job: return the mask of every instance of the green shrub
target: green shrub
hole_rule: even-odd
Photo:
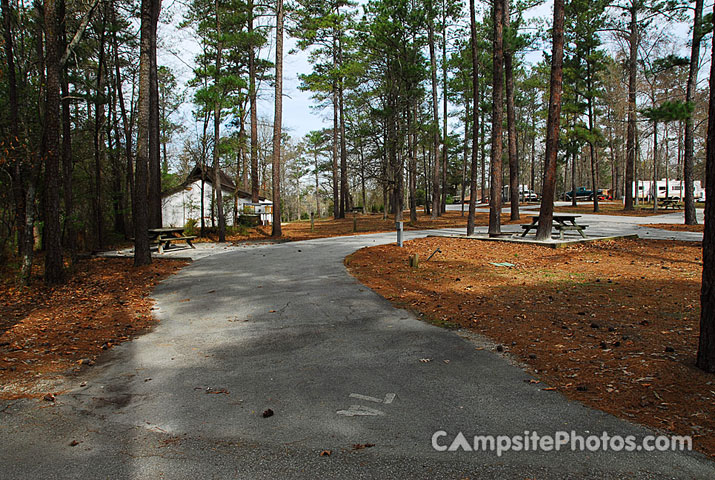
[[[196,219],[190,218],[189,218],[186,223],[184,227],[184,234],[188,236],[192,236],[197,234],[197,226],[198,222]]]

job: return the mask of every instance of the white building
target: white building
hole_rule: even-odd
[[[162,194],[162,222],[164,227],[180,227],[186,225],[189,219],[195,219],[199,225],[202,215],[206,225],[211,225],[211,213],[214,208],[213,194],[214,178],[213,169],[206,168],[203,177],[203,213],[201,209],[202,175],[201,166],[197,165],[182,184]],[[264,225],[270,223],[272,214],[272,203],[264,197],[259,197],[259,203],[251,203],[251,194],[238,189],[230,177],[221,171],[219,174],[226,222],[227,226],[233,226],[239,216],[247,214],[257,214]]]
[[[673,198],[682,199],[684,194],[684,182],[681,180],[667,179],[661,179],[656,182],[658,193],[658,198]],[[653,181],[640,180],[633,183],[633,195],[636,196],[636,183],[637,185],[637,197],[646,200],[651,198]],[[694,181],[693,184],[694,197],[696,201],[705,201],[705,191],[702,187],[700,181]]]

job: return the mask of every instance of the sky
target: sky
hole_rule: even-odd
[[[332,113],[313,109],[314,103],[309,92],[300,92],[298,75],[311,73],[312,68],[308,60],[308,53],[303,51],[290,52],[297,49],[295,40],[286,35],[284,42],[283,113],[283,130],[295,138],[300,138],[312,130],[328,127],[332,121]],[[199,51],[198,44],[188,30],[178,28],[184,6],[176,0],[164,1],[163,18],[166,22],[161,25],[159,30],[160,42],[158,53],[159,64],[169,66],[174,72],[183,88],[192,76],[191,67],[194,63],[193,59]],[[274,105],[273,86],[264,85],[259,95],[258,116],[272,118]],[[177,115],[177,119],[187,125],[192,123],[190,97],[190,92],[186,103]],[[262,57],[275,61],[273,38],[269,47],[261,52]]]
[[[332,127],[332,112],[328,110],[315,110],[310,92],[299,91],[298,75],[310,73],[312,68],[308,60],[308,52],[296,51],[295,40],[286,35],[284,49],[284,77],[283,130],[294,138],[299,139],[312,130]],[[169,66],[175,72],[182,89],[192,76],[193,59],[199,50],[197,41],[191,35],[189,30],[177,28],[185,8],[182,0],[164,0],[162,16],[163,22],[159,29],[160,44],[158,55],[160,64]],[[273,86],[264,85],[259,95],[259,116],[270,121],[273,115]],[[191,114],[190,91],[187,96],[187,101],[175,116],[175,120],[187,126],[189,135],[197,128]],[[527,18],[543,18],[547,24],[551,24],[552,0],[528,11]],[[543,51],[537,48],[525,54],[525,63],[532,64],[543,59]],[[262,57],[274,60],[274,45],[272,39],[270,46],[261,52]],[[686,25],[676,29],[677,35],[685,40],[689,34]],[[179,141],[173,148],[177,149],[181,146]],[[459,121],[454,119],[454,127]]]

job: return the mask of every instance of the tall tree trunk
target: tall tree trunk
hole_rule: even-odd
[[[316,211],[315,216],[319,218],[321,217],[320,204],[320,195],[319,172],[319,167],[318,154],[317,149],[314,153],[314,164],[315,186],[315,191]]]
[[[464,217],[465,208],[464,204],[465,198],[465,189],[467,165],[469,157],[469,136],[470,114],[470,103],[468,94],[465,90],[464,100],[465,104],[464,138],[463,151],[463,157],[460,187],[460,204],[461,216]]]
[[[139,266],[151,264],[151,256],[148,232],[149,227],[148,184],[150,129],[150,95],[151,83],[150,79],[153,21],[154,3],[161,0],[142,0],[141,9],[139,83],[139,95],[137,111],[138,121],[135,179],[133,202],[133,210],[135,246],[134,253],[134,265]]]
[[[127,232],[126,224],[125,222],[126,218],[124,212],[124,201],[125,195],[123,190],[122,179],[123,174],[122,169],[122,161],[119,152],[121,145],[121,136],[118,125],[119,124],[116,100],[116,90],[115,97],[110,104],[113,119],[111,123],[108,127],[107,135],[110,139],[113,131],[114,135],[114,141],[116,146],[115,153],[111,155],[112,159],[112,182],[114,214],[114,231],[123,234],[126,238]]]
[[[104,75],[106,24],[106,6],[102,13],[101,30],[98,49],[98,59],[96,79],[95,112],[93,143],[94,165],[94,194],[93,198],[95,237],[95,245],[98,250],[102,249],[104,245],[103,231],[104,231],[103,219],[104,215],[102,201],[102,159],[104,151],[103,125],[105,121],[103,95],[104,97]]]
[[[206,171],[208,143],[208,128],[211,115],[207,111],[204,115],[201,142],[201,182],[200,219],[201,217],[200,226],[200,236],[204,237],[206,233],[205,218],[205,199]]]
[[[547,121],[547,129],[544,179],[542,189],[542,198],[536,238],[540,240],[547,240],[551,238],[555,190],[560,116],[561,109],[564,37],[564,0],[554,0],[554,18],[552,32],[553,37],[552,60],[550,78],[550,90],[549,107]]]
[[[14,41],[12,29],[12,9],[8,0],[2,0],[1,4],[4,28],[3,32],[5,56],[7,65],[8,102],[9,108],[10,134],[8,151],[12,165],[11,171],[13,195],[15,206],[15,223],[16,237],[19,255],[23,255],[25,216],[25,190],[21,165],[22,159],[19,149],[19,113],[16,74],[14,59]]]
[[[161,0],[154,0],[152,4],[152,13],[150,65],[150,78],[149,143],[149,184],[148,188],[149,202],[149,222],[150,228],[162,228],[161,181],[160,126],[158,81],[157,38],[158,23],[161,5]]]
[[[595,94],[593,87],[593,76],[591,68],[590,60],[587,64],[587,84],[588,96],[587,100],[588,116],[588,125],[590,134],[589,145],[591,173],[591,178],[593,197],[593,212],[599,212],[597,174],[598,166],[598,159],[595,144],[595,136],[596,114],[593,102],[593,98]],[[589,58],[591,53],[589,50]]]
[[[633,183],[635,178],[636,146],[636,90],[638,31],[637,15],[638,7],[638,3],[634,0],[632,4],[631,12],[629,43],[628,80],[628,108],[627,131],[627,151],[625,181],[625,210],[633,210]]]
[[[347,165],[347,150],[345,132],[344,99],[344,85],[342,72],[338,79],[338,98],[339,118],[340,140],[340,217],[344,219],[346,211],[349,209],[349,191]],[[342,37],[342,31],[338,28],[337,51],[337,66],[341,69],[343,62]],[[336,4],[336,14],[339,15],[339,4]]]
[[[428,39],[430,60],[432,95],[433,125],[433,155],[434,159],[432,189],[432,203],[431,218],[435,219],[441,214],[440,193],[440,145],[439,122],[437,91],[436,60],[434,46],[434,20],[433,15],[428,21]]]
[[[486,129],[486,113],[480,106],[479,111],[480,139],[480,170],[481,174],[480,185],[481,202],[484,198],[484,193],[486,190],[486,135],[485,131]],[[481,102],[485,93],[483,90],[480,94],[479,102]]]
[[[409,191],[410,223],[417,223],[417,210],[416,187],[417,165],[417,139],[415,133],[416,124],[417,120],[416,115],[416,106],[412,105],[408,108],[407,115],[407,127],[409,163],[409,183],[408,187]],[[364,179],[363,181],[363,197],[364,195]],[[363,204],[365,209],[365,204]]]
[[[282,235],[281,227],[280,204],[281,197],[280,192],[280,170],[281,148],[282,105],[283,63],[283,21],[284,15],[283,0],[277,0],[276,9],[276,31],[275,94],[274,124],[273,129],[272,173],[273,183],[272,187],[273,199],[273,213],[272,236],[279,237]]]
[[[251,127],[250,134],[250,138],[251,187],[251,195],[253,203],[259,203],[259,179],[258,156],[258,133],[257,124],[258,120],[257,111],[256,70],[256,47],[251,40],[249,56],[249,81],[250,119]],[[254,10],[254,5],[253,0],[248,0],[248,30],[249,34],[253,34]]]
[[[658,166],[658,143],[657,126],[657,122],[653,121],[653,126],[653,173],[653,186],[651,190],[653,197],[653,212],[657,214],[658,206],[658,188],[657,184]],[[666,191],[666,197],[667,195],[667,189]]]
[[[689,225],[693,225],[697,224],[697,220],[694,200],[693,183],[694,177],[693,173],[694,163],[694,122],[691,114],[685,119],[685,128],[684,177],[684,206],[685,224]],[[693,36],[691,46],[691,54],[688,81],[686,91],[686,102],[693,102],[695,97],[697,85],[697,79],[699,68],[699,58],[700,46],[703,34],[702,31],[702,22],[703,0],[696,0],[695,5],[693,28]]]
[[[703,370],[715,374],[715,195],[711,194],[715,191],[715,46],[713,46],[709,84],[710,88],[709,99],[709,109],[706,151],[706,191],[711,193],[706,196],[703,246],[703,266],[701,296],[700,334],[696,365]]]
[[[338,151],[339,147],[338,143],[339,121],[339,104],[337,82],[334,81],[332,95],[333,105],[333,120],[332,143],[332,167],[333,189],[333,214],[334,218],[344,218],[340,211],[341,203],[341,196],[339,180],[338,159]]]
[[[530,170],[530,189],[532,192],[536,192],[535,177],[535,171],[536,155],[535,151],[536,137],[535,113],[533,110],[531,113],[531,147]]]
[[[220,166],[220,131],[223,94],[219,88],[219,84],[222,73],[222,43],[221,39],[222,31],[222,26],[220,20],[220,10],[219,1],[215,0],[215,17],[217,36],[218,39],[216,49],[215,68],[214,85],[216,97],[214,103],[214,131],[213,154],[213,188],[215,196],[218,221],[218,238],[219,242],[225,242],[226,225],[225,218],[225,213],[223,207],[223,197],[222,178]]]
[[[504,0],[495,0],[493,11],[493,78],[492,135],[490,205],[488,232],[490,236],[497,236],[501,234],[500,218],[502,205],[502,133],[503,111],[503,90],[504,86],[503,67],[503,34]]]
[[[60,217],[60,158],[59,154],[60,120],[60,100],[61,78],[59,40],[58,31],[59,23],[57,5],[56,0],[45,0],[44,4],[46,48],[46,67],[47,73],[46,84],[45,131],[46,144],[45,161],[45,183],[46,187],[45,198],[46,205],[45,214],[46,255],[45,260],[45,281],[49,284],[55,284],[64,282],[64,274],[62,254]]]
[[[448,193],[447,177],[448,169],[448,121],[447,112],[448,104],[447,65],[447,29],[446,6],[446,1],[442,0],[442,61],[443,117],[442,137],[444,140],[444,144],[442,150],[442,189],[440,213],[446,213],[446,200]]]
[[[430,176],[431,166],[429,160],[429,156],[427,153],[426,148],[423,143],[422,150],[423,176],[425,195],[425,203],[424,207],[425,215],[430,215],[430,206],[431,200],[430,193],[431,195]]]
[[[474,107],[473,109],[472,136],[471,168],[470,173],[470,195],[467,228],[467,235],[473,235],[475,227],[475,211],[477,198],[477,173],[480,121],[480,111],[479,106],[481,101],[479,83],[479,65],[476,26],[475,5],[475,0],[469,0],[470,22],[471,58],[472,64],[472,91]],[[484,182],[484,176],[482,176],[482,182]]]
[[[507,35],[507,39],[504,43],[504,65],[506,89],[507,119],[509,170],[510,214],[510,220],[519,220],[519,200],[520,196],[519,187],[519,165],[517,147],[517,139],[515,109],[514,79],[513,72],[513,47],[512,43],[513,36],[510,31],[510,0],[504,0],[504,23],[503,27]]]
[[[361,179],[361,191],[362,203],[364,212],[367,212],[366,182],[365,161],[362,141],[358,138],[359,148],[360,161]]]
[[[62,68],[61,80],[62,110],[62,155],[61,159],[63,175],[64,224],[63,228],[66,247],[70,254],[71,264],[75,264],[77,260],[77,246],[73,199],[73,163],[71,129],[71,118],[68,79],[69,72],[66,63]],[[59,29],[60,51],[65,51],[67,46],[66,31],[66,2],[61,0],[58,4],[61,21]]]
[[[134,185],[133,179],[134,177],[132,145],[133,141],[133,120],[130,121],[125,104],[122,83],[122,77],[120,69],[120,62],[116,29],[112,29],[112,34],[115,71],[115,78],[116,88],[122,120],[122,124],[124,136],[124,147],[126,167],[126,186],[127,190],[125,198],[133,199]],[[127,220],[127,216],[125,213],[125,233],[132,230],[131,224]],[[113,9],[112,18],[112,22],[116,24],[116,11]],[[123,210],[128,211],[127,205],[123,204]]]

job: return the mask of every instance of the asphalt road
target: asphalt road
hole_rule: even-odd
[[[359,248],[394,241],[394,235],[380,234],[261,246],[204,257],[159,285],[154,294],[161,322],[153,332],[110,350],[100,363],[72,381],[54,404],[33,400],[0,405],[0,478],[483,478],[715,478],[715,463],[696,453],[509,451],[500,457],[494,452],[437,452],[431,444],[434,432],[446,431],[439,444],[449,444],[459,431],[469,439],[475,435],[516,435],[534,431],[544,435],[573,430],[581,435],[633,435],[640,438],[653,432],[567,400],[556,392],[542,390],[544,384],[529,384],[530,375],[489,349],[481,349],[456,333],[428,325],[407,311],[399,310],[352,278],[343,267],[343,257]],[[275,414],[265,419],[262,412],[270,408]],[[367,448],[355,448],[355,444],[375,444]],[[407,238],[425,233],[406,232]]]

